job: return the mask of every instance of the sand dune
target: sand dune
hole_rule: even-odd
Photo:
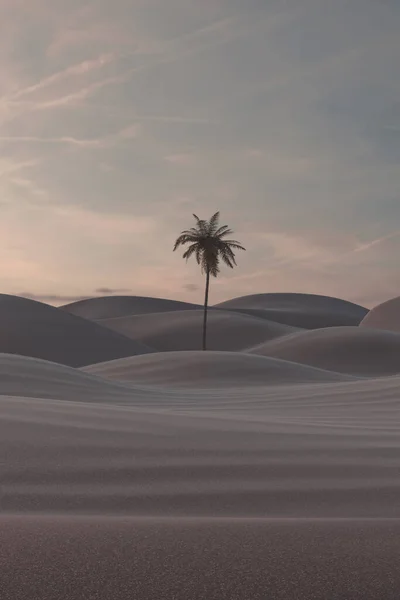
[[[141,344],[109,330],[97,324],[73,315],[43,303],[16,296],[0,295],[0,352],[34,357],[52,361],[72,366],[80,366],[147,352],[151,350]]]
[[[180,311],[149,314],[101,320],[101,324],[136,341],[149,346],[157,351],[197,350],[201,348],[202,336],[203,310]],[[250,346],[291,333],[295,330],[288,326],[249,316],[226,311],[210,311],[208,318],[208,339],[207,346],[209,350],[232,351],[238,351]]]
[[[151,313],[159,313],[173,311],[181,311],[201,308],[201,305],[178,301],[158,298],[135,296],[107,296],[88,299],[64,305],[62,309],[72,314],[92,320],[106,319],[133,315],[137,315]]]
[[[400,332],[400,297],[397,297],[377,306],[370,311],[363,320],[360,325],[364,327]]]
[[[324,369],[357,376],[376,377],[400,373],[400,334],[357,327],[339,327],[299,332],[281,339],[275,340],[247,350],[251,353],[283,359]]]
[[[281,360],[248,354],[224,352],[185,351],[181,352],[156,353],[149,355],[132,357],[95,365],[84,368],[85,372],[116,381],[131,381],[138,385],[206,389],[247,387],[283,384],[342,381],[350,378],[335,373]]]
[[[358,325],[368,312],[365,308],[347,301],[335,298],[317,295],[288,293],[280,294],[272,293],[243,296],[218,304],[214,307],[243,312],[295,327],[307,329],[323,328],[328,327]]]
[[[298,328],[310,329],[346,325],[358,325],[369,311],[358,305],[336,298],[307,294],[290,294],[257,294],[233,299],[210,307],[210,312],[217,310],[231,311],[249,315]],[[108,319],[153,313],[193,310],[202,310],[202,305],[165,299],[135,296],[112,296],[83,300],[63,306],[63,310],[82,317],[93,320]]]
[[[163,352],[135,356],[142,340],[160,350],[200,346],[202,312],[194,309],[107,319],[105,323],[132,336],[131,340],[87,319],[29,300],[0,296],[1,327],[0,348],[12,348],[11,354],[0,354],[0,538],[0,587],[2,600],[128,600],[132,598],[178,600],[309,600],[313,598],[335,600],[398,600],[400,584],[398,561],[400,550],[400,375],[383,376],[400,370],[399,334],[366,327],[337,327],[304,332],[260,318],[223,310],[210,311],[210,342],[215,346],[252,352]],[[15,354],[19,352],[62,362],[58,364]],[[73,369],[64,363],[88,365],[98,363]]]

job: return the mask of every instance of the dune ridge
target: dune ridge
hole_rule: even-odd
[[[197,350],[201,347],[203,316],[203,310],[187,310],[170,312],[145,314],[117,318],[100,320],[103,326],[150,347],[158,351],[166,351]],[[208,342],[207,346],[209,350],[232,351],[239,351],[258,343],[291,333],[297,330],[288,326],[243,314],[225,311],[210,311],[208,317]]]
[[[223,352],[182,351],[178,352],[156,353],[139,357],[132,357],[93,365],[83,369],[86,373],[94,374],[114,381],[131,382],[139,385],[193,388],[197,389],[208,388],[225,388],[263,386],[284,384],[311,383],[353,380],[353,378],[311,367],[277,359],[241,353]]]
[[[247,352],[308,365],[323,369],[357,376],[374,377],[393,375],[400,373],[400,335],[396,333],[357,327],[338,327],[298,332],[281,339],[273,340],[249,349]]]
[[[249,295],[232,299],[215,305],[216,308],[241,312],[266,318],[266,319],[291,326],[307,329],[313,329],[326,327],[358,325],[368,312],[368,309],[356,304],[336,298],[312,294],[288,293],[267,293]]]
[[[135,296],[103,296],[101,297],[91,298],[63,305],[61,308],[67,312],[92,320],[96,320],[113,318],[152,313],[157,313],[198,309],[202,308],[201,305],[169,299]]]

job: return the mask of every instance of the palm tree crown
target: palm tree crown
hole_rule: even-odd
[[[174,251],[181,245],[190,244],[184,253],[183,258],[188,259],[193,255],[195,255],[197,262],[201,267],[202,271],[216,277],[220,271],[220,263],[221,259],[228,267],[233,268],[236,264],[234,250],[246,250],[238,241],[224,238],[234,232],[227,225],[219,226],[219,218],[220,214],[218,210],[208,221],[201,219],[196,215],[192,215],[196,218],[196,226],[182,232],[175,242]]]

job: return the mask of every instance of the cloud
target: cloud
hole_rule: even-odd
[[[122,83],[129,78],[131,71],[127,72],[129,73],[113,77],[106,78],[100,81],[91,84],[76,91],[52,98],[51,99],[34,102],[27,104],[27,107],[36,110],[45,110],[57,108],[68,107],[79,105],[80,102],[90,97],[96,92],[104,87],[117,84]]]
[[[137,138],[140,134],[142,130],[142,125],[138,122],[131,124],[124,128],[119,132],[118,133],[116,137],[123,139],[133,139]]]
[[[36,83],[19,90],[11,96],[10,100],[16,100],[24,96],[29,95],[42,90],[67,79],[88,74],[91,71],[103,68],[106,65],[111,63],[116,57],[112,54],[105,54],[91,60],[86,60],[74,65],[72,65],[63,70],[42,79]]]
[[[0,158],[0,176],[3,177],[12,174],[20,172],[35,166],[39,164],[39,160],[35,159],[24,161],[14,161],[4,158]]]
[[[131,289],[123,288],[116,288],[116,289],[105,287],[101,287],[103,288],[98,288],[95,290],[96,294],[112,295],[114,294],[131,292],[132,290]]]
[[[59,305],[75,302],[92,298],[98,295],[113,295],[119,293],[126,293],[132,290],[125,288],[114,288],[103,287],[97,289],[91,293],[75,295],[64,294],[48,293],[20,292],[15,295],[42,302]]]
[[[251,236],[253,243],[257,244],[258,252],[263,246],[269,255],[269,265],[273,265],[277,268],[282,268],[294,265],[307,265],[312,263],[314,268],[323,268],[330,264],[337,262],[342,258],[343,254],[354,251],[357,246],[356,240],[351,237],[340,235],[323,238],[325,233],[314,231],[304,234],[293,232],[285,232],[273,231],[269,232],[256,233]],[[253,246],[250,240],[250,248]]]
[[[30,136],[0,136],[0,142],[13,143],[17,144],[22,143],[47,144],[57,144],[75,146],[85,148],[92,148],[103,147],[104,141],[100,139],[87,140],[85,139],[79,139],[71,137],[64,137],[54,138],[48,137],[49,138]]]
[[[135,117],[140,121],[148,121],[156,123],[177,124],[187,124],[191,125],[193,124],[206,125],[211,124],[216,122],[215,120],[207,118],[185,116],[173,115],[153,115],[139,114]]]
[[[106,148],[113,145],[119,141],[136,139],[142,130],[140,123],[136,123],[126,127],[114,134],[98,138],[88,139],[82,139],[68,136],[52,137],[26,136],[4,136],[0,135],[0,142],[14,144],[19,144],[24,143],[31,144],[60,145],[71,146],[86,149]]]
[[[184,284],[183,288],[186,290],[190,292],[195,292],[199,290],[200,288],[197,284],[189,283],[188,284]]]
[[[17,296],[23,297],[40,302],[59,305],[65,303],[65,304],[79,301],[87,299],[91,297],[91,295],[70,295],[54,294],[48,293],[38,294],[30,292],[18,292]]]
[[[196,159],[194,155],[190,153],[180,153],[176,154],[172,154],[164,157],[164,160],[168,163],[179,166],[186,167],[192,166],[196,164]]]
[[[387,241],[400,237],[400,230],[399,230],[386,235],[379,238],[374,239],[369,242],[359,244],[354,250],[355,253],[364,252],[369,250],[374,247],[382,244]]]
[[[39,185],[32,179],[28,177],[17,176],[13,176],[8,178],[8,185],[15,186],[21,190],[27,193],[34,198],[41,198],[43,199],[48,197],[47,191]]]

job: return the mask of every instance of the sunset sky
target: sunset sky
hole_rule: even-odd
[[[225,270],[211,288],[212,303],[240,295],[265,292],[305,292],[335,295],[370,306],[400,294],[400,0],[92,0],[0,0],[0,186],[1,190],[0,267],[2,293],[25,294],[57,305],[82,296],[115,293],[156,296],[202,302],[204,281],[194,260],[187,263],[171,248],[181,229],[191,226],[193,211],[205,219],[218,209],[248,251],[239,254],[236,271]]]

